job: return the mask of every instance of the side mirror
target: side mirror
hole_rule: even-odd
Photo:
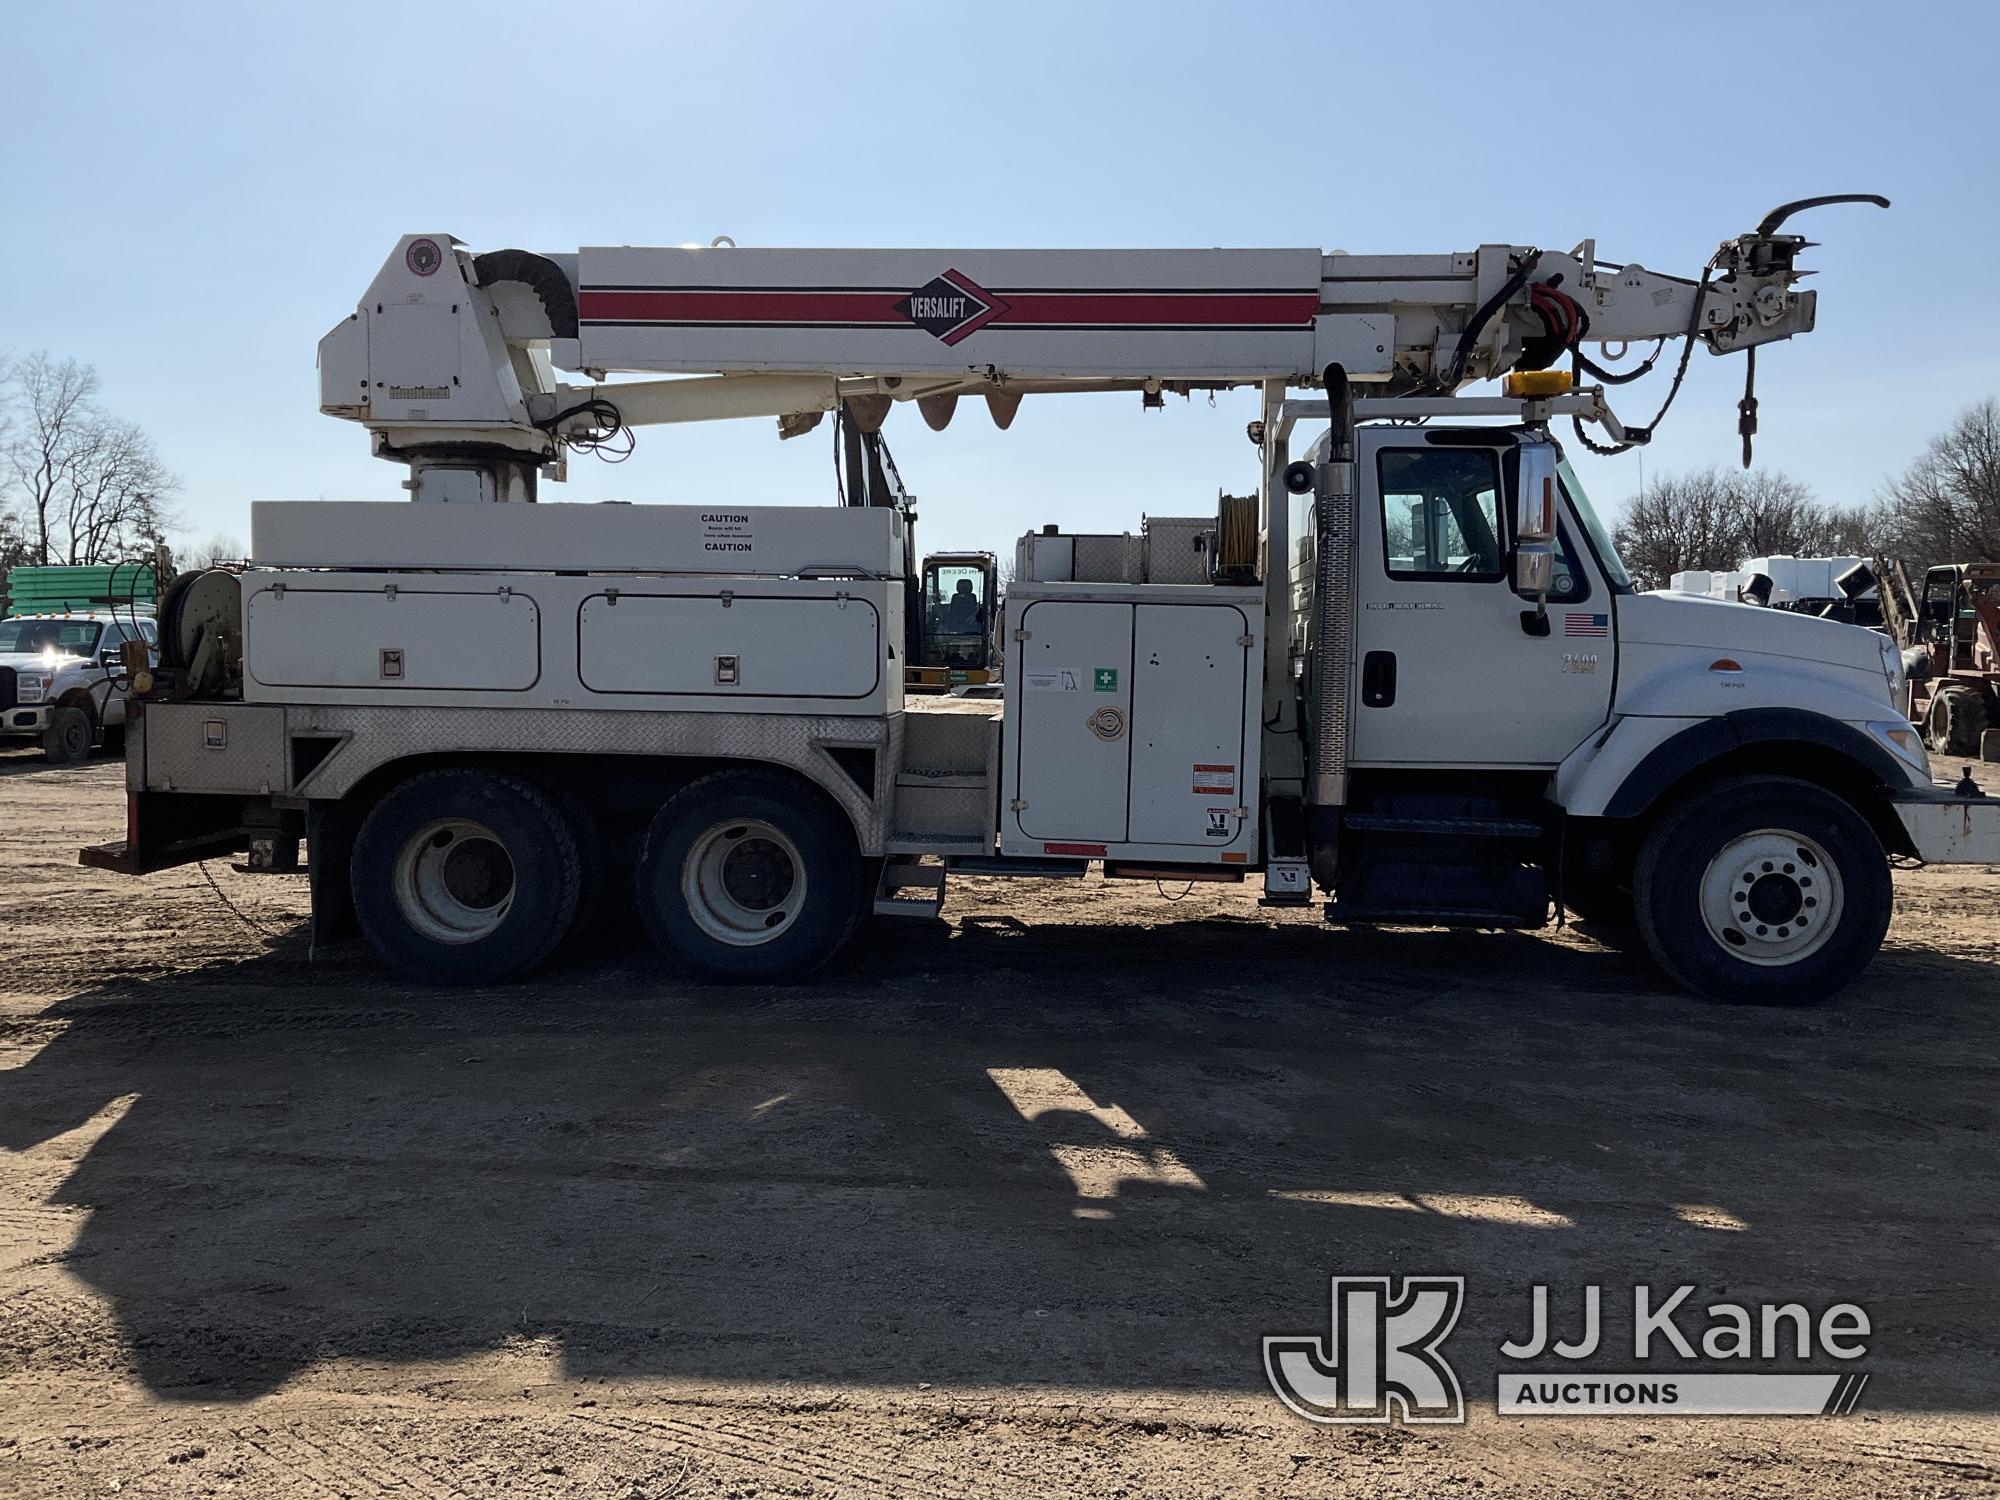
[[[1550,442],[1523,443],[1518,450],[1519,474],[1516,498],[1516,540],[1523,543],[1551,541],[1556,534],[1559,495],[1558,450]]]
[[[1559,490],[1558,451],[1552,442],[1525,442],[1518,448],[1518,483],[1515,498],[1515,535],[1514,574],[1516,592],[1534,600],[1534,610],[1521,612],[1522,631],[1531,636],[1546,637],[1550,632],[1545,600],[1554,583],[1555,563],[1553,540],[1556,534]]]
[[[1554,583],[1555,557],[1553,546],[1546,541],[1522,542],[1515,550],[1515,589],[1520,594],[1540,600],[1550,592]]]

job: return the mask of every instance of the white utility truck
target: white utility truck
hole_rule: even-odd
[[[49,764],[74,765],[87,760],[95,743],[116,751],[123,737],[131,678],[123,649],[129,640],[150,654],[156,641],[154,620],[134,607],[126,609],[19,615],[0,620],[0,741],[37,740]]]
[[[441,233],[408,235],[319,351],[323,411],[365,425],[379,456],[408,465],[409,503],[259,503],[249,566],[185,576],[161,603],[164,661],[134,719],[127,840],[83,852],[87,864],[135,872],[242,849],[255,869],[296,870],[306,841],[318,936],[359,927],[392,966],[430,981],[494,982],[540,962],[615,879],[668,952],[714,976],[796,977],[828,959],[870,911],[935,914],[946,872],[1229,880],[1260,875],[1264,903],[1304,905],[1325,891],[1332,923],[1537,927],[1558,913],[1637,922],[1662,965],[1691,988],[1724,999],[1807,1002],[1839,990],[1877,950],[1892,911],[1888,856],[2000,861],[2000,806],[1939,787],[1899,703],[1898,656],[1882,638],[1806,617],[1634,590],[1549,424],[1631,445],[1604,392],[1669,350],[1683,375],[1694,343],[1724,355],[1810,331],[1816,313],[1782,220],[1809,199],[1726,241],[1694,279],[1519,245],[1405,257],[1290,250],[800,250],[717,247],[472,253]],[[1002,702],[904,696],[917,553],[880,431],[895,402],[914,401],[934,428],[973,395],[1006,427],[1024,395],[1109,390],[1164,395],[1254,385],[1262,495],[1223,503],[1197,546],[1179,520],[1123,538],[1043,531],[1023,539],[1005,607]],[[533,504],[576,449],[615,449],[643,424],[765,415],[794,437],[830,414],[843,506]],[[1584,348],[1643,342],[1651,358],[1607,371]],[[1458,395],[1471,382],[1505,377],[1502,395]]]

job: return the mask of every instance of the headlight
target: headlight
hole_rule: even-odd
[[[23,672],[17,675],[17,696],[21,702],[39,702],[53,679],[53,674]]]
[[[1931,772],[1925,747],[1920,733],[1905,719],[1889,722],[1871,722],[1865,727],[1881,742],[1885,745],[1902,761],[1921,772],[1921,782],[1931,781]]]

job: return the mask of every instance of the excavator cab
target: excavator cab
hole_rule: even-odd
[[[997,560],[992,552],[933,553],[923,561],[918,645],[906,670],[906,691],[943,692],[955,687],[984,685],[998,679],[994,641],[997,606]]]

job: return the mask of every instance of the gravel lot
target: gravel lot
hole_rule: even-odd
[[[688,983],[636,945],[588,944],[530,983],[478,993],[411,990],[356,947],[308,954],[303,882],[189,867],[134,882],[79,869],[74,850],[122,827],[121,766],[58,771],[9,751],[0,772],[0,1495],[300,1496],[1113,1495],[1945,1495],[2000,1491],[1995,1124],[2000,1095],[2000,870],[1900,872],[1891,944],[1857,988],[1818,1012],[1732,1011],[1670,991],[1641,953],[1589,934],[1337,933],[1311,913],[1261,911],[1245,888],[1009,882],[956,882],[941,926],[881,928],[811,988],[734,990]],[[1500,1340],[1524,1332],[1528,1286],[1547,1282],[1570,1319],[1578,1286],[1696,1283],[1698,1300],[1860,1302],[1875,1321],[1860,1411],[1829,1419],[1501,1419],[1492,1409]],[[1473,1406],[1464,1428],[1315,1428],[1286,1414],[1262,1380],[1260,1335],[1324,1332],[1330,1273],[1464,1274],[1469,1304],[1448,1348]]]

